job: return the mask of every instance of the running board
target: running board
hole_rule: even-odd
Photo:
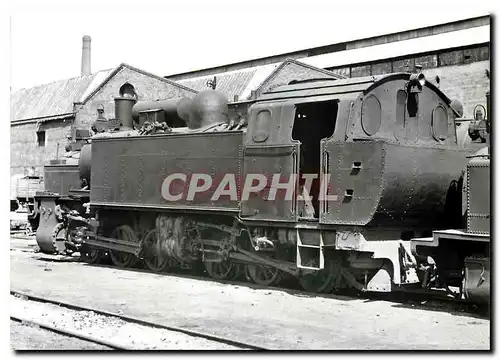
[[[88,239],[84,240],[83,244],[103,249],[110,250],[120,251],[133,254],[138,257],[140,252],[141,248],[139,244],[105,237],[97,235],[97,239]]]

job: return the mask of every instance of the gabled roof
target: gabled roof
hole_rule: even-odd
[[[103,87],[121,70],[126,67],[134,71],[149,77],[151,77],[169,84],[173,86],[181,88],[187,91],[193,92],[195,94],[198,92],[192,88],[185,86],[181,84],[157,75],[148,72],[125,63],[122,63],[110,72],[106,78],[85,97],[82,101],[83,104],[87,102],[91,98]]]
[[[178,83],[185,85],[200,91],[207,89],[207,81],[212,80],[216,76],[216,90],[225,94],[229,101],[233,101],[235,94],[241,100],[248,99],[253,91],[259,92],[263,87],[274,79],[288,65],[293,64],[299,67],[311,70],[317,73],[319,77],[337,79],[342,79],[345,77],[323,69],[317,68],[311,65],[307,64],[291,59],[287,59],[286,61],[279,63],[268,64],[255,67],[209,75],[179,80]]]
[[[73,103],[78,101],[101,79],[111,70],[104,70],[91,75],[72,78],[41,85],[26,89],[21,89],[11,93],[10,103],[11,107],[11,121],[15,121],[33,119],[53,117],[60,117],[64,115],[72,116],[73,112]]]
[[[11,121],[18,121],[36,119],[59,119],[74,116],[73,104],[76,103],[84,104],[89,100],[121,70],[126,67],[132,70],[147,76],[197,94],[197,91],[172,81],[123,63],[113,69],[103,70],[91,75],[72,78],[41,85],[26,89],[21,89],[11,94]]]
[[[272,64],[271,66],[267,65],[265,66],[255,67],[239,70],[226,72],[205,76],[200,76],[186,79],[178,80],[179,83],[199,91],[208,89],[206,81],[213,80],[214,76],[216,77],[216,90],[221,92],[227,97],[229,101],[233,100],[236,94],[240,100],[248,97],[253,89],[260,84],[260,82],[279,64]]]
[[[316,72],[325,78],[339,79],[343,79],[346,77],[341,75],[333,73],[333,72],[313,66],[293,59],[287,59],[277,67],[275,69],[265,80],[261,82],[259,86],[255,90],[259,95],[264,86],[266,85],[274,79],[287,65],[294,64],[300,67],[306,68]]]

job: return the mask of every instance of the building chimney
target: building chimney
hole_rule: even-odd
[[[87,35],[84,35],[82,39],[82,51],[81,72],[81,76],[91,75],[91,37]]]

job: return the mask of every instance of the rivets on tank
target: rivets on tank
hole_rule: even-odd
[[[143,160],[141,155],[139,158],[139,187],[138,192],[139,198],[142,198],[142,192],[143,194],[142,187],[143,183],[144,185],[144,177],[143,164]]]

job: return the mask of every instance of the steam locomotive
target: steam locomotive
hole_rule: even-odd
[[[327,292],[349,287],[364,291],[387,292],[428,285],[429,260],[417,251],[431,243],[416,239],[429,238],[435,229],[461,228],[461,176],[467,162],[467,151],[457,145],[455,119],[458,115],[447,96],[425,78],[424,74],[395,73],[387,75],[335,80],[295,81],[260,95],[249,108],[246,116],[235,117],[230,111],[227,99],[215,90],[202,91],[190,99],[174,99],[152,102],[137,102],[137,95],[125,84],[115,100],[116,121],[96,126],[97,133],[81,148],[78,166],[79,180],[75,179],[77,167],[68,168],[64,163],[51,163],[45,191],[37,193],[39,225],[36,238],[42,252],[79,253],[87,261],[94,264],[107,255],[117,267],[131,267],[142,261],[149,270],[160,272],[174,266],[193,268],[203,266],[214,279],[231,279],[243,270],[248,278],[260,285],[275,285],[285,273],[295,277],[306,291]],[[455,251],[452,244],[446,251]]]

